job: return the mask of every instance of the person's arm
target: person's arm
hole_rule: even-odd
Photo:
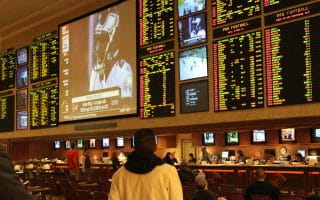
[[[13,169],[11,161],[5,152],[2,146],[2,144],[0,144],[0,199],[21,200],[29,200],[32,198],[31,197],[27,192],[23,185],[18,180],[18,178]]]
[[[183,200],[183,195],[181,183],[176,169],[173,167],[171,167],[169,171],[168,177],[169,179],[169,198],[167,199],[178,200]]]
[[[120,195],[118,187],[119,185],[118,186],[119,182],[118,180],[117,171],[112,177],[112,181],[110,191],[108,195],[108,200],[120,200]]]

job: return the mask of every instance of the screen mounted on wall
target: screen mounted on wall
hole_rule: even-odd
[[[136,57],[136,18],[135,1],[129,0],[71,22],[60,26],[60,104],[59,121],[63,122],[88,119],[117,116],[137,113]]]
[[[285,129],[281,129],[280,132],[280,143],[287,143],[296,142],[296,140],[295,129],[293,128],[287,128]]]

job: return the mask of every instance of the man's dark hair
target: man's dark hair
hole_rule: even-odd
[[[155,147],[156,143],[155,136],[152,130],[150,129],[143,129],[139,130],[135,133],[134,138],[135,150],[138,151],[142,151],[153,152],[155,151]]]

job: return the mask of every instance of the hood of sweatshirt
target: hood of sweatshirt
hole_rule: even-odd
[[[146,152],[136,151],[132,151],[128,156],[127,163],[126,161],[125,167],[128,171],[139,174],[143,174],[147,173],[151,171],[157,166],[164,164],[163,160],[157,156],[152,152]]]

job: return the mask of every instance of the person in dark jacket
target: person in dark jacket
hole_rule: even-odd
[[[172,157],[172,153],[171,152],[167,152],[164,158],[163,159],[164,162],[171,165],[174,165],[173,158]]]
[[[264,169],[260,168],[259,168],[257,169],[256,170],[256,182],[250,185],[246,190],[245,195],[245,199],[248,200],[252,200],[251,195],[267,195],[271,197],[272,199],[273,200],[279,200],[280,191],[269,183],[265,182],[266,175]]]
[[[18,181],[18,177],[15,173],[13,169],[12,163],[7,154],[6,154],[2,144],[0,142],[0,200],[30,200],[35,198],[31,197],[26,190],[22,183]]]
[[[121,167],[120,162],[118,158],[118,156],[116,152],[113,152],[112,155],[111,159],[112,163],[113,172],[117,171],[120,167]]]
[[[218,199],[218,195],[215,193],[209,190],[208,189],[208,183],[206,180],[205,174],[201,172],[195,177],[195,181],[197,188],[197,189],[194,195],[193,196],[192,200],[216,200]]]
[[[196,164],[197,160],[196,157],[195,159],[193,153],[190,153],[189,156],[188,164]]]

